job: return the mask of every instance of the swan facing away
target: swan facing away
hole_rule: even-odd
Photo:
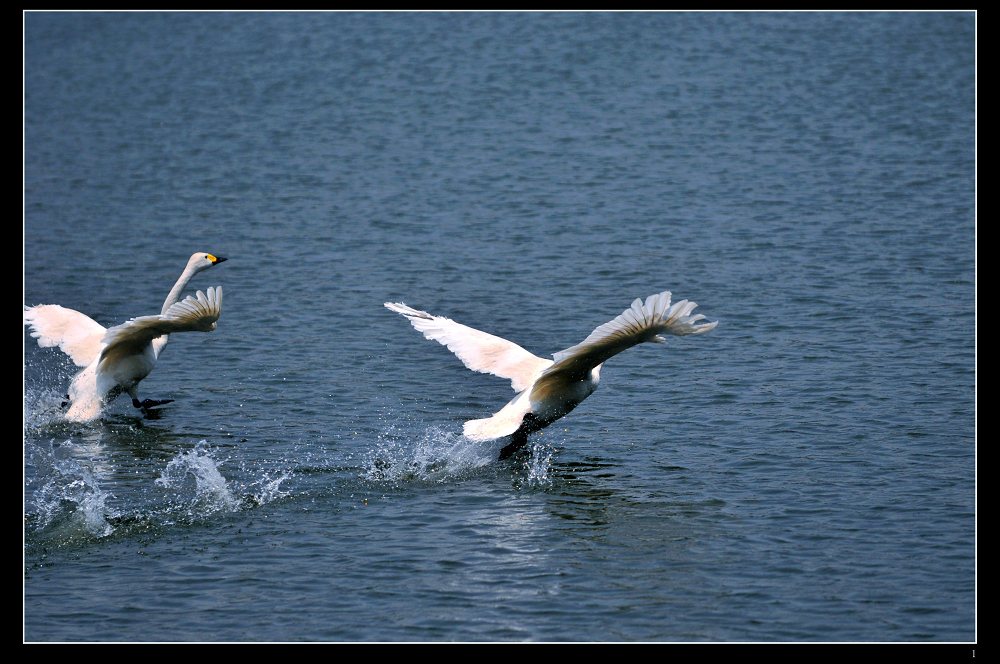
[[[72,379],[67,396],[69,408],[64,416],[67,420],[80,422],[92,420],[99,417],[102,407],[124,391],[131,397],[133,406],[143,410],[168,403],[174,400],[138,400],[137,384],[152,371],[171,334],[175,332],[196,331],[209,332],[215,330],[222,306],[222,287],[209,287],[205,293],[200,291],[180,301],[180,294],[194,275],[228,259],[199,251],[192,255],[185,268],[165,300],[160,314],[134,318],[120,325],[107,329],[83,313],[56,305],[40,305],[24,308],[24,324],[31,327],[31,336],[36,338],[40,347],[58,346],[78,366],[84,368]]]
[[[538,357],[510,341],[466,326],[444,317],[435,316],[400,303],[384,303],[385,307],[406,317],[415,329],[450,349],[469,369],[509,379],[517,394],[506,406],[489,418],[465,421],[464,436],[475,441],[487,441],[505,437],[511,438],[500,452],[500,460],[511,456],[526,444],[528,435],[545,427],[570,412],[597,388],[603,363],[616,354],[642,342],[665,343],[664,333],[680,336],[705,333],[715,328],[718,322],[695,324],[706,317],[700,314],[690,315],[698,304],[684,300],[671,305],[671,291],[664,291],[641,300],[637,298],[621,315],[595,329],[583,342],[553,354],[554,360]]]

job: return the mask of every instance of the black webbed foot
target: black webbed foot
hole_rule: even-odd
[[[171,399],[160,400],[146,399],[141,402],[137,399],[133,398],[132,403],[135,408],[146,410],[158,406],[164,405],[172,402],[175,400]]]

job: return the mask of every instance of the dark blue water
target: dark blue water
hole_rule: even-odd
[[[142,398],[175,398],[158,419],[142,419],[121,398],[91,425],[61,422],[58,404],[74,368],[60,354],[25,337],[24,634],[27,640],[779,640],[970,641],[975,633],[975,21],[972,13],[685,14],[28,14],[25,21],[25,304],[62,303],[109,325],[158,309],[191,252],[210,251],[232,259],[193,280],[192,289],[224,284],[226,305],[216,333],[177,335],[141,389]],[[598,392],[534,440],[531,460],[493,464],[494,450],[461,439],[461,421],[490,415],[511,397],[508,382],[473,372],[380,305],[398,300],[506,337],[543,356],[569,346],[640,298],[664,289],[694,300],[719,327],[710,334],[635,348],[607,362]]]

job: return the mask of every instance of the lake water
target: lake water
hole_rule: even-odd
[[[24,638],[28,640],[332,640],[973,641],[976,637],[975,16],[970,13],[342,14],[28,13],[25,20],[24,304],[55,303],[83,311],[105,326],[157,311],[191,252],[208,250],[231,259],[194,279],[191,289],[223,284],[226,302],[217,332],[177,335],[139,391],[142,398],[175,399],[156,419],[141,419],[123,397],[90,425],[61,422],[59,403],[74,369],[62,354],[24,337]],[[607,362],[599,391],[533,440],[530,460],[494,463],[496,448],[461,438],[461,422],[493,413],[512,396],[507,381],[472,372],[381,304],[399,300],[505,337],[542,356],[569,347],[640,298],[667,288],[720,324],[710,334],[637,347]]]

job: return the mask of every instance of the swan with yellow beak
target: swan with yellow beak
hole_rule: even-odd
[[[24,321],[41,347],[59,347],[78,366],[83,368],[71,381],[67,396],[69,407],[64,417],[71,421],[89,421],[98,418],[104,405],[125,391],[131,398],[133,406],[144,411],[173,400],[138,400],[137,386],[154,368],[172,333],[192,331],[209,332],[215,330],[222,308],[222,286],[213,287],[180,300],[181,294],[193,276],[228,259],[201,251],[191,256],[184,270],[170,291],[159,314],[134,318],[120,325],[107,329],[83,313],[57,305],[40,305],[25,308]]]

